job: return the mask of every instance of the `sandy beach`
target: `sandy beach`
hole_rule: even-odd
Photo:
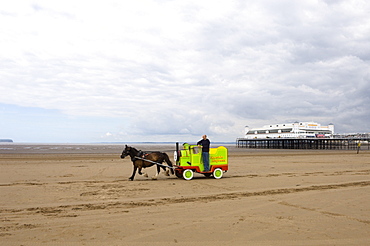
[[[196,245],[370,245],[370,150],[361,150],[358,155],[354,150],[273,150],[239,149],[229,145],[229,170],[219,181],[196,173],[193,180],[186,181],[173,175],[169,177],[162,174],[155,180],[137,175],[134,181],[127,181],[132,172],[132,164],[129,158],[119,159],[124,145],[26,145],[2,144],[0,149],[0,245]],[[173,161],[173,145],[139,145],[131,145],[144,150],[165,150]],[[155,174],[155,168],[146,169],[150,176]]]

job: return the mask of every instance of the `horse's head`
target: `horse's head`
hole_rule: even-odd
[[[122,153],[121,156],[122,159],[129,155],[130,155],[131,149],[131,147],[130,147],[126,145],[125,144],[125,148]]]

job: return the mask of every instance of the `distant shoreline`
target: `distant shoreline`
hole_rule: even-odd
[[[48,143],[28,142],[14,142],[12,139],[11,142],[1,142],[0,140],[0,143],[8,143],[24,145],[123,145],[128,144],[126,145],[141,144],[139,145],[146,144],[165,145],[174,145],[177,143],[175,142],[101,142],[81,143]],[[222,142],[210,142],[213,144],[236,144],[236,142],[235,141],[229,142],[224,142],[220,141]],[[195,144],[196,142],[197,141],[193,141],[191,142],[189,141],[185,143]],[[186,142],[178,142],[182,144]]]
[[[34,143],[0,143],[0,155],[19,155],[28,154],[32,155],[36,154],[47,155],[54,154],[59,155],[80,154],[84,155],[107,154],[116,154],[120,156],[126,144],[139,150],[148,152],[155,151],[159,151],[172,154],[176,149],[175,143],[144,143],[140,142],[136,143],[130,142],[125,143],[117,143],[113,144],[105,143],[83,144],[71,144],[67,143],[53,144],[46,143],[42,144]],[[216,148],[214,147],[225,146],[229,151],[229,153],[236,152],[243,152],[252,153],[256,152],[261,153],[277,153],[281,152],[288,153],[288,152],[295,153],[303,152],[312,153],[325,153],[334,152],[338,153],[342,151],[347,152],[354,151],[352,150],[319,150],[311,149],[313,150],[305,149],[262,149],[242,148],[238,148],[235,143],[211,143],[211,147]],[[366,149],[360,151],[369,151],[366,147]],[[194,144],[196,143],[190,142],[188,144]],[[182,148],[182,143],[180,143],[180,148]]]
[[[0,139],[0,143],[13,143],[13,140],[11,139]]]
[[[0,143],[0,154],[104,154],[121,153],[123,149],[126,144],[128,145],[144,151],[154,151],[171,152],[176,150],[176,143],[166,142],[138,142],[116,143],[89,143],[85,144],[65,143],[16,143]],[[211,145],[213,147],[223,146],[228,147],[235,146],[235,143],[218,143],[216,142]],[[188,142],[191,144],[196,144],[194,143]],[[184,143],[180,143],[180,147],[181,145]]]

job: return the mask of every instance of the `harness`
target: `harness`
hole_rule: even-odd
[[[169,168],[174,169],[177,167],[173,167],[166,165],[150,160],[146,159],[146,158],[149,154],[144,152],[140,150],[139,151],[135,157],[134,155],[131,159],[132,163],[133,162],[136,160],[142,160],[144,163],[144,161],[152,163],[160,166]]]
[[[136,156],[131,157],[131,161],[133,162],[137,159],[141,159],[142,160],[146,158],[146,156],[150,155],[149,154],[142,151],[140,149]]]

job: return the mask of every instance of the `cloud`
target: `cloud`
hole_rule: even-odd
[[[241,135],[244,125],[256,126],[295,120],[316,120],[323,124],[334,123],[337,131],[368,131],[369,111],[369,86],[370,22],[368,16],[370,4],[364,1],[216,1],[148,1],[141,2],[89,1],[35,1],[31,4],[25,1],[20,4],[8,3],[0,13],[0,31],[3,38],[0,42],[0,60],[2,67],[0,74],[1,103],[56,110],[71,116],[101,117],[122,119],[122,124],[115,129],[107,130],[117,139],[131,136],[162,138],[195,136],[206,133],[220,139],[232,140]]]

